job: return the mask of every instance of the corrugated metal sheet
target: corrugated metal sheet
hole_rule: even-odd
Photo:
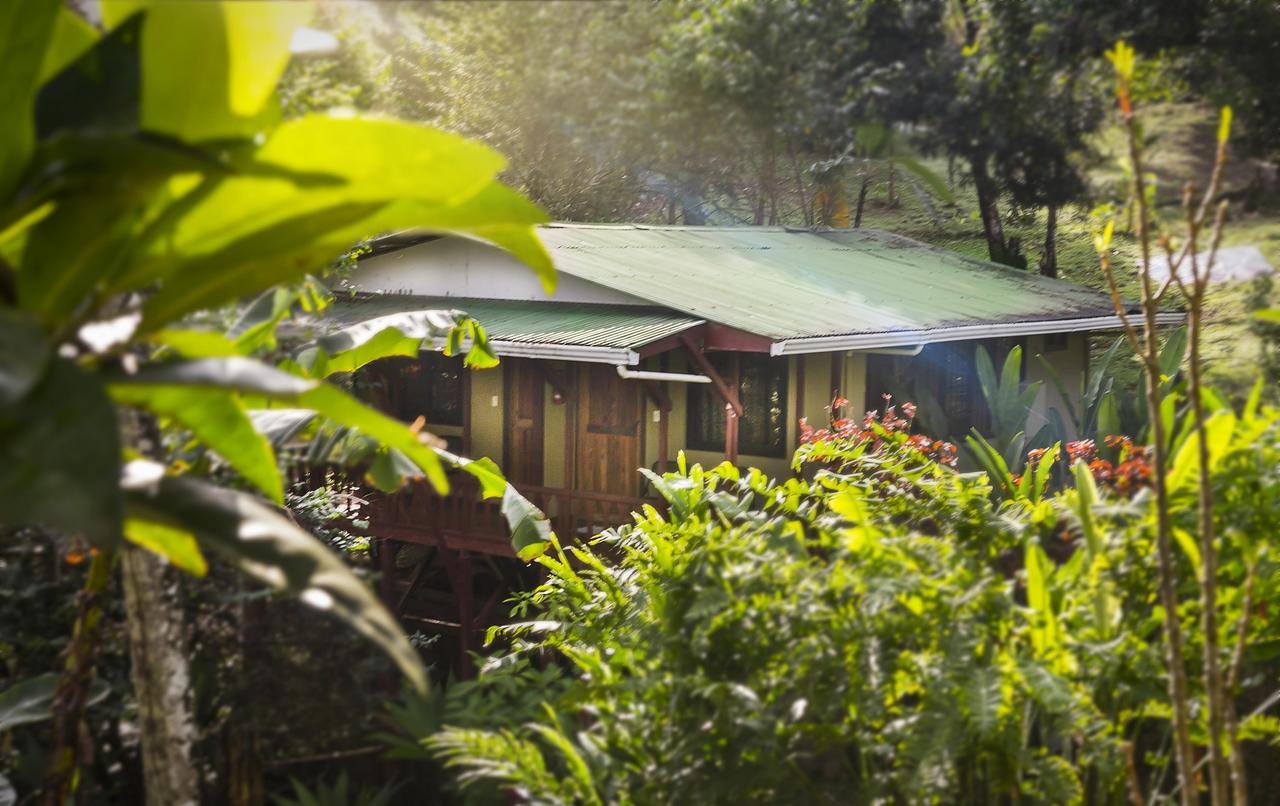
[[[561,272],[640,297],[685,314],[779,340],[854,334],[926,330],[989,323],[1025,322],[1106,317],[1114,314],[1110,299],[1099,291],[970,258],[874,230],[790,231],[781,228],[671,227],[566,224],[542,226],[538,233]]]
[[[597,348],[635,349],[700,324],[702,320],[678,314],[662,308],[614,305],[585,305],[566,303],[507,300],[440,298],[395,294],[386,294],[336,300],[324,314],[325,328],[335,329],[378,317],[414,310],[461,310],[478,320],[484,327],[490,340],[532,345],[561,345]]]

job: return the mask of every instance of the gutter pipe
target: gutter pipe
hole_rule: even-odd
[[[617,373],[621,378],[628,379],[693,383],[711,383],[712,379],[706,375],[696,374],[654,371],[643,371],[631,370],[622,365],[617,365]]]

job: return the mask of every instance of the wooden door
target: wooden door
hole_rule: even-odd
[[[638,382],[621,379],[612,365],[580,365],[578,384],[578,428],[576,444],[577,462],[576,488],[585,491],[631,496],[638,495],[642,429],[641,387]]]
[[[506,368],[504,377],[506,402],[503,469],[509,481],[519,485],[541,486],[543,482],[544,452],[544,396],[543,379],[532,360],[506,357],[501,364]]]

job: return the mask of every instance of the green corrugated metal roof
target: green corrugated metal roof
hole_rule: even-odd
[[[702,320],[679,314],[663,308],[619,305],[584,305],[558,302],[428,297],[399,294],[381,294],[336,300],[325,312],[326,327],[335,329],[383,316],[415,310],[460,310],[480,321],[491,341],[536,345],[561,345],[592,348],[635,349],[700,324]]]
[[[538,233],[560,271],[693,316],[779,340],[853,334],[916,331],[986,324],[1108,317],[1114,314],[1110,299],[1099,291],[970,258],[874,230],[790,231],[782,228],[674,227],[563,224],[540,227]]]

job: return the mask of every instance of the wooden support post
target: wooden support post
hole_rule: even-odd
[[[475,622],[475,604],[473,600],[472,569],[470,554],[465,551],[459,551],[456,564],[457,574],[455,591],[458,599],[459,637],[458,641],[459,653],[457,670],[459,679],[466,680],[474,677],[475,669],[470,653],[474,647],[475,633],[477,626]]]
[[[380,597],[385,605],[395,616],[399,616],[399,604],[395,593],[396,585],[396,568],[395,564],[396,548],[395,541],[387,538],[383,538],[378,541],[377,556],[380,575],[378,588]]]
[[[579,374],[574,366],[570,365],[566,373],[565,384],[566,399],[572,401],[566,405],[564,420],[564,483],[566,489],[575,489],[577,464],[576,459],[576,441],[579,411],[579,400],[576,393]]]
[[[726,422],[725,427],[725,460],[736,465],[738,457],[738,417],[732,406],[726,402],[725,409]]]
[[[805,355],[800,355],[793,358],[796,363],[795,383],[796,419],[805,417]]]
[[[841,370],[842,368],[842,354],[838,352],[833,352],[831,362],[831,373],[830,380],[832,391],[832,399],[840,395],[842,391],[840,387],[842,386]]]
[[[739,447],[739,421],[742,411],[741,405],[734,407],[731,402],[726,402],[725,411],[726,415],[725,434],[725,460],[733,464],[737,464]],[[726,381],[737,397],[736,393],[740,385],[740,363],[738,354],[733,354],[730,359],[730,373]]]

